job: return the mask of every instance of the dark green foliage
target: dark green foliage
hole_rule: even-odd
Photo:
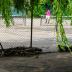
[[[64,9],[65,8],[66,8],[69,2],[68,0],[58,0],[58,1]]]
[[[47,8],[49,8],[51,12],[52,15],[56,15],[52,12],[54,12],[53,7],[53,1],[55,0],[50,1],[52,0],[46,0],[46,2],[43,1],[42,3],[36,3],[37,1],[38,0],[35,1],[34,12],[34,13],[35,18],[37,14],[37,17],[43,15],[45,15],[46,9]],[[58,0],[59,3],[63,13],[63,16],[69,16],[69,14],[67,10],[67,7],[69,3],[69,0]],[[55,10],[56,10],[56,9],[55,8]]]
[[[28,11],[30,11],[30,7],[31,9],[30,4],[27,0],[13,0],[13,4],[15,9],[17,12],[17,13],[21,12],[24,16],[24,14],[28,15]]]
[[[22,11],[24,8],[24,4],[25,0],[13,0],[14,4],[15,9],[16,7],[17,12]]]
[[[34,7],[34,17],[38,17],[42,15],[45,15],[46,8],[45,10],[44,4],[40,4],[40,5],[37,6],[39,7],[35,6]]]
[[[67,11],[67,7],[69,3],[69,1],[67,0],[58,0],[61,10],[62,8],[63,15],[67,16],[68,15],[69,15]]]

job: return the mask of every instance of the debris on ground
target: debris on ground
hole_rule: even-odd
[[[42,50],[39,48],[35,47],[29,48],[31,47],[14,47],[16,48],[12,48],[4,49],[4,55],[2,56],[30,56],[37,55],[42,53]],[[1,49],[0,51],[0,57],[1,55]]]

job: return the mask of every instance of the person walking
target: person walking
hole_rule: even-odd
[[[46,22],[44,22],[49,24],[50,20],[50,16],[51,14],[49,9],[47,9],[46,12]]]

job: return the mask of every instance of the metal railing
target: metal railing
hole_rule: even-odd
[[[42,19],[45,18],[45,15],[41,15],[40,26],[42,23]],[[62,16],[62,18],[72,18],[72,16]],[[49,18],[56,18],[56,16],[52,16]]]

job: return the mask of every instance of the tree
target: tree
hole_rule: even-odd
[[[1,0],[0,3],[0,12],[2,15],[2,16],[4,19],[7,27],[11,25],[10,24],[12,21],[12,16],[11,7],[12,5],[11,0]]]
[[[42,3],[40,2],[44,3],[42,2],[46,3],[47,1],[51,1],[51,2],[53,5],[53,11],[56,16],[57,26],[57,43],[59,41],[59,37],[60,37],[62,42],[61,41],[62,45],[66,45],[68,48],[70,52],[69,45],[69,43],[67,38],[63,27],[62,20],[63,11],[66,10],[67,10],[67,12],[71,15],[72,15],[71,11],[72,13],[72,4],[71,6],[72,2],[71,0],[1,0],[0,3],[0,12],[2,15],[2,16],[4,19],[6,23],[7,28],[9,26],[10,26],[11,21],[12,23],[12,12],[11,8],[12,6],[18,11],[16,12],[22,11],[20,12],[24,13],[24,11],[26,8],[27,6],[28,10],[32,11],[31,12],[31,34],[30,47],[32,47],[32,36],[33,22],[33,13],[34,5],[36,4],[38,7],[38,3]],[[30,3],[27,3],[28,2]]]
[[[11,8],[13,6],[17,11],[18,14],[20,10],[23,14],[25,9],[27,11],[27,8],[29,8],[29,10],[31,10],[31,37],[30,36],[31,40],[30,40],[30,47],[32,48],[32,29],[33,29],[33,4],[34,4],[34,0],[28,1],[27,0],[2,0],[0,1],[0,12],[1,12],[2,16],[3,17],[6,23],[6,27],[9,27],[10,26],[10,24],[12,22],[12,11]],[[0,42],[1,48],[2,48],[2,53],[4,53],[4,50],[3,50],[2,44]],[[29,2],[31,3],[29,4]],[[32,4],[30,5],[30,4]],[[29,7],[28,7],[29,6]]]
[[[14,0],[15,7],[17,10],[18,11],[22,11],[24,14],[24,10],[26,9],[26,4],[29,4],[25,1],[27,0]],[[32,33],[33,27],[33,10],[34,4],[34,0],[30,0],[30,4],[31,16],[31,30],[30,43],[30,48],[32,48],[32,37],[33,33],[32,35],[33,31]],[[25,4],[25,8],[24,6]]]
[[[62,21],[63,11],[66,10],[67,10],[68,4],[70,7],[71,8],[72,6],[69,5],[70,3],[68,3],[72,1],[70,0],[54,0],[53,5],[53,10],[56,16],[57,26],[57,42],[59,42],[61,38],[61,47],[64,51],[64,47],[62,46],[67,46],[69,51],[71,52],[70,48],[69,47],[70,45],[66,36],[63,26]],[[72,12],[70,11],[71,9],[69,9],[70,14]],[[58,45],[60,43],[57,43],[57,47]]]

